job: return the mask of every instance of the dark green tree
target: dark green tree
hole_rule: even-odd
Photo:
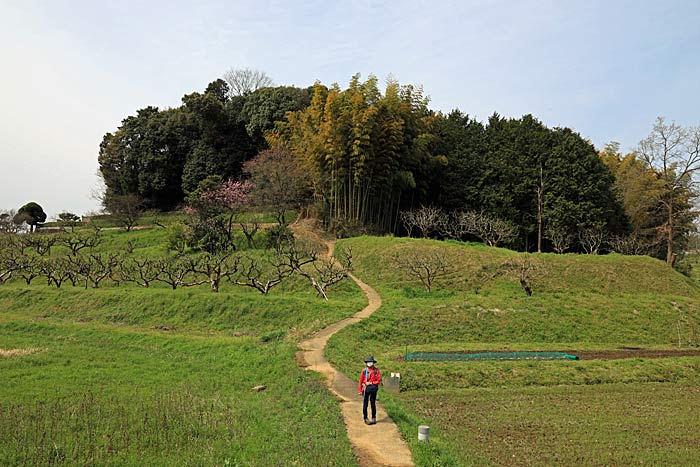
[[[544,231],[574,232],[602,224],[608,232],[619,234],[627,229],[627,220],[620,202],[613,192],[614,177],[603,163],[592,145],[570,129],[549,129],[530,115],[517,119],[505,119],[494,113],[485,127],[457,110],[446,116],[439,116],[436,133],[440,141],[437,146],[447,157],[447,166],[442,170],[438,204],[446,210],[471,211],[483,211],[518,226],[519,240],[514,244],[520,249],[540,251],[553,245],[544,245]]]
[[[19,208],[13,219],[14,223],[18,225],[25,223],[29,225],[32,232],[38,229],[38,227],[46,221],[47,216],[42,207],[35,202],[30,202]]]
[[[245,122],[246,130],[260,150],[267,147],[264,137],[265,132],[274,128],[275,122],[286,121],[286,113],[302,110],[310,105],[313,88],[307,88],[303,89],[289,86],[282,86],[278,87],[268,87],[259,89],[245,96],[240,113],[241,120]]]
[[[198,135],[184,165],[182,175],[182,188],[185,193],[189,193],[197,188],[199,182],[212,175],[216,175],[225,180],[238,178],[243,163],[255,155],[256,147],[246,131],[244,124],[239,120],[237,115],[232,115],[224,104],[212,94],[193,93],[183,97],[183,110],[186,114],[192,130]]]

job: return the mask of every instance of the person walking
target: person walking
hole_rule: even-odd
[[[363,394],[363,416],[365,424],[372,425],[376,424],[376,400],[377,394],[381,380],[381,375],[379,369],[374,365],[377,363],[373,356],[370,356],[365,359],[366,367],[361,371],[358,388],[358,394]],[[368,401],[371,405],[371,411],[372,415],[371,422],[368,418]]]

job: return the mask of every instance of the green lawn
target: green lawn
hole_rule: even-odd
[[[350,280],[333,288],[325,302],[297,278],[263,296],[255,290],[223,284],[221,293],[213,293],[205,286],[172,290],[160,283],[146,289],[130,284],[101,283],[98,289],[85,289],[64,284],[60,289],[49,287],[41,277],[28,286],[19,278],[0,286],[0,350],[33,349],[28,355],[0,356],[0,466],[59,466],[356,466],[337,401],[328,391],[316,374],[297,368],[295,356],[298,342],[313,331],[352,314],[363,307],[366,299]],[[137,256],[162,255],[165,228],[131,232],[107,231],[100,251],[119,251],[130,241]],[[258,393],[250,388],[266,384],[267,389]]]
[[[698,420],[692,409],[699,397],[700,358],[559,361],[539,362],[527,361],[442,363],[406,362],[402,358],[410,351],[616,349],[623,346],[668,349],[677,348],[680,331],[682,344],[697,343],[700,291],[695,282],[675,272],[659,261],[644,257],[562,255],[532,255],[542,272],[532,283],[533,296],[525,296],[517,280],[497,274],[499,264],[519,255],[511,251],[453,242],[365,237],[341,241],[338,246],[364,252],[357,262],[356,274],[379,291],[384,305],[369,319],[345,329],[332,338],[326,355],[347,374],[355,374],[363,354],[374,354],[385,374],[400,371],[403,391],[399,396],[380,395],[411,445],[418,465],[639,465],[685,465],[699,453],[687,446],[700,444],[700,435],[694,435]],[[438,281],[430,295],[405,273],[391,265],[395,255],[409,256],[414,250],[443,251],[451,261],[452,271]],[[428,447],[415,442],[417,424],[431,425],[431,443]],[[638,449],[636,431],[648,429],[644,439],[658,437],[659,441]]]
[[[530,255],[540,269],[530,282],[534,295],[526,297],[517,280],[499,273],[502,262],[523,256],[508,250],[454,242],[364,237],[340,241],[337,248],[352,247],[356,274],[379,291],[384,305],[370,318],[345,329],[331,339],[326,355],[346,374],[355,375],[367,354],[375,354],[384,373],[401,372],[403,393],[379,395],[407,439],[418,466],[521,465],[692,465],[700,444],[696,406],[700,401],[700,358],[448,363],[404,362],[409,351],[616,349],[623,346],[668,349],[699,343],[700,291],[697,281],[670,270],[663,262],[644,257],[557,255]],[[295,363],[296,344],[313,331],[357,312],[367,301],[350,281],[333,288],[326,303],[299,278],[291,279],[267,295],[225,283],[217,295],[203,286],[173,290],[160,283],[146,289],[127,283],[101,282],[100,288],[50,287],[39,277],[28,287],[19,277],[0,287],[0,350],[33,349],[28,355],[0,356],[0,465],[217,466],[355,466],[338,405],[315,374],[298,369]],[[169,227],[132,231],[103,231],[99,252],[121,251],[143,258],[166,255]],[[393,262],[420,250],[444,252],[450,263],[449,273],[437,280],[430,294]],[[431,425],[431,444],[415,441],[417,424]],[[268,386],[264,392],[250,390],[259,383]],[[51,255],[65,253],[56,246]],[[245,249],[242,235],[236,243]]]

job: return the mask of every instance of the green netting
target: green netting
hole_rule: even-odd
[[[462,361],[495,360],[578,360],[577,356],[562,352],[540,351],[514,351],[510,352],[494,352],[472,353],[449,353],[427,352],[412,352],[406,355],[406,361]]]

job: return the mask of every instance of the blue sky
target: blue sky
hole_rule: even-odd
[[[620,142],[623,150],[630,150],[649,132],[657,115],[684,125],[700,125],[700,1],[571,1],[368,1],[340,2],[304,1],[60,1],[0,0],[0,106],[0,209],[17,208],[31,199],[43,205],[49,216],[66,209],[81,214],[99,208],[89,196],[96,183],[98,145],[104,133],[115,130],[123,118],[148,105],[177,106],[183,94],[202,89],[233,66],[262,69],[278,83],[306,86],[317,80],[345,85],[354,73],[373,74],[383,80],[391,73],[402,83],[422,84],[435,110],[458,108],[484,121],[493,112],[516,117],[530,112],[549,126],[571,126],[599,147],[612,140]]]

